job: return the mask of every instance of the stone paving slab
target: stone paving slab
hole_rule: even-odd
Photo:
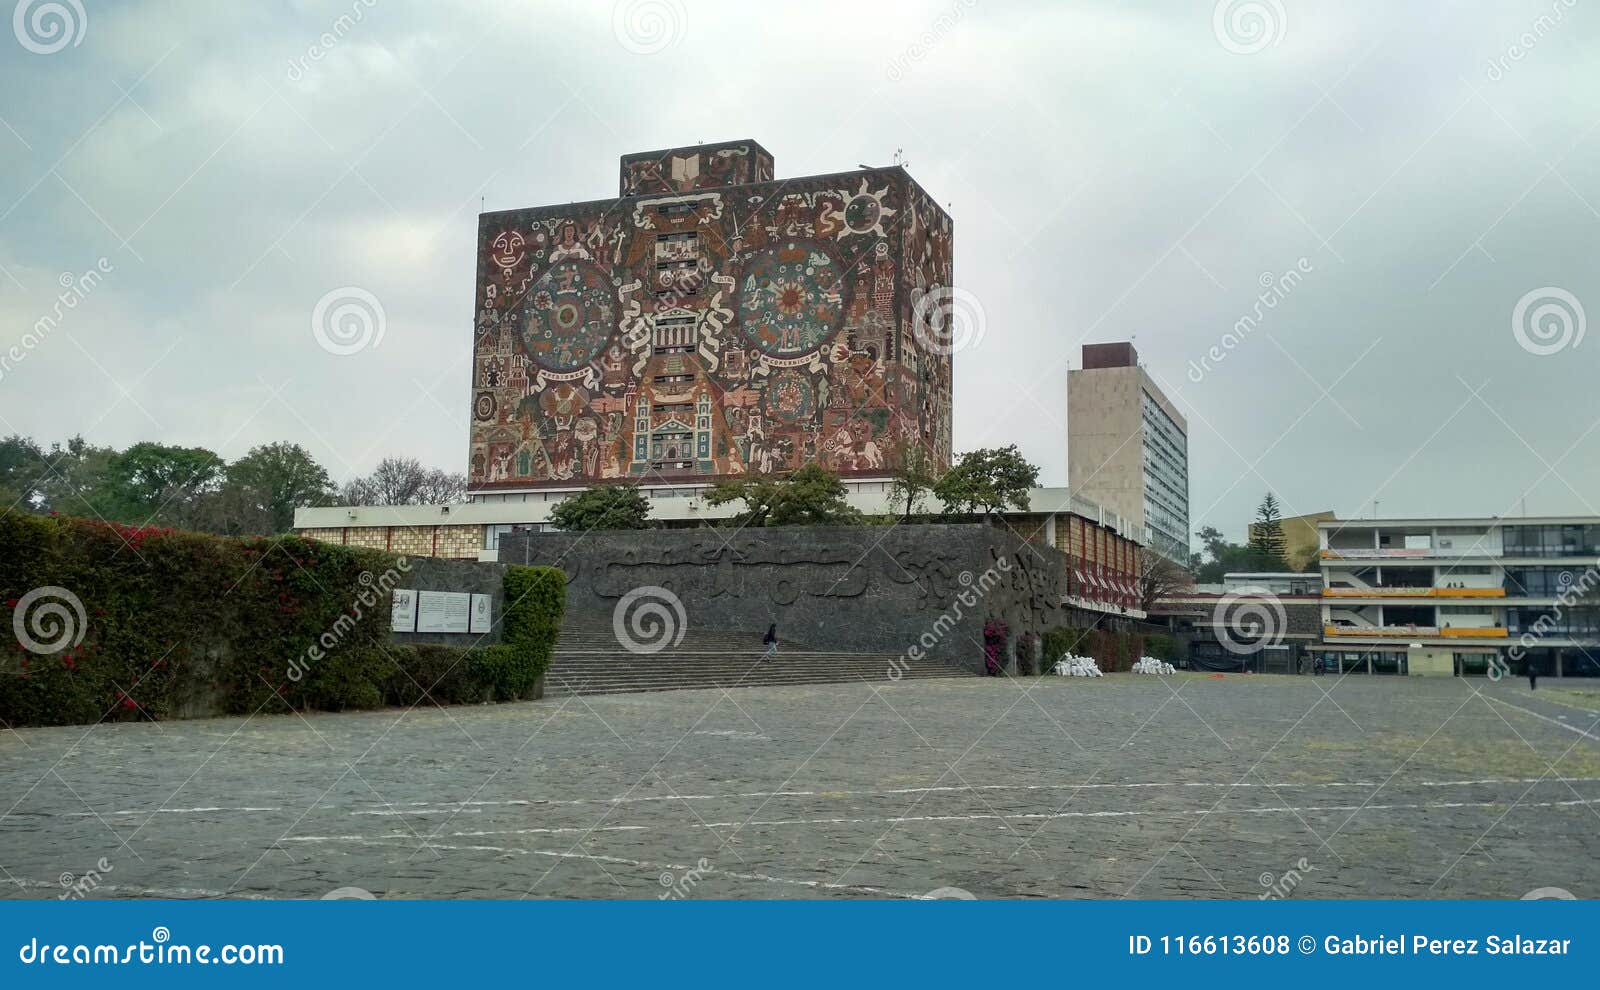
[[[92,897],[320,897],[350,887],[385,897],[460,898],[782,898],[919,896],[952,887],[983,897],[1253,898],[1281,890],[1297,898],[1426,897],[1516,898],[1541,887],[1600,897],[1600,730],[1584,689],[1529,692],[1524,684],[1386,677],[1116,677],[891,682],[566,698],[512,705],[21,730],[0,737],[0,897],[56,898],[94,871]]]

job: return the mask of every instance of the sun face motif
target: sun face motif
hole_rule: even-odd
[[[776,294],[776,305],[779,312],[787,317],[794,317],[800,314],[805,294],[802,286],[795,282],[781,283]]]
[[[878,236],[885,236],[884,221],[898,212],[884,204],[890,188],[886,186],[876,191],[869,191],[867,179],[863,178],[859,190],[850,198],[841,211],[834,213],[834,219],[843,222],[837,235],[840,239],[851,234],[870,234]]]

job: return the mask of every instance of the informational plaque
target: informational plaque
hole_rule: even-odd
[[[468,633],[471,608],[471,595],[467,593],[449,592],[421,591],[418,595],[416,631],[420,633]]]
[[[395,632],[415,632],[418,615],[418,592],[410,589],[395,589],[392,593],[392,618],[391,629]]]
[[[469,624],[469,632],[476,634],[490,632],[492,625],[492,596],[485,594],[471,594],[471,612]]]

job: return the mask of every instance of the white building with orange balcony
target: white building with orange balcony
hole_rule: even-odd
[[[1324,656],[1344,670],[1352,658],[1401,673],[1424,674],[1525,673],[1530,667],[1547,676],[1600,676],[1600,516],[1500,519],[1408,519],[1329,521],[1319,524]]]

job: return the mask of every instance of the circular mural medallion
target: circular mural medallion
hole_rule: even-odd
[[[594,265],[568,260],[552,266],[529,289],[522,313],[522,340],[529,356],[540,367],[557,372],[573,371],[591,362],[600,353],[615,327],[611,288],[608,277]]]
[[[810,417],[815,405],[811,384],[802,372],[792,369],[786,369],[773,376],[765,391],[764,404],[767,415],[780,422],[792,424]]]
[[[493,419],[496,411],[496,402],[491,392],[481,392],[476,395],[474,406],[476,418],[480,421],[488,421]]]
[[[844,311],[841,283],[843,272],[838,262],[820,245],[789,240],[758,252],[745,264],[739,304],[743,332],[753,345],[772,357],[793,357],[808,354],[823,346],[836,331]]]

